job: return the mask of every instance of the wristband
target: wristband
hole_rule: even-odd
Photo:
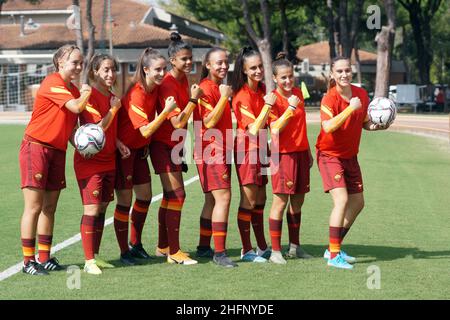
[[[293,109],[291,110],[296,110],[296,107],[292,105],[289,105],[289,108]]]
[[[195,104],[199,103],[198,102],[198,99],[196,99],[190,98],[189,101]]]

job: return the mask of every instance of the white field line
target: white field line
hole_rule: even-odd
[[[51,254],[53,254],[78,242],[81,240],[81,234],[79,233],[52,247]],[[12,266],[5,270],[0,273],[0,282],[14,275],[22,270],[23,262],[20,262]],[[197,175],[184,182],[184,186],[187,186],[196,181],[199,180],[199,176]],[[164,194],[160,193],[152,198],[151,203],[157,202],[161,200]],[[109,217],[105,222],[105,226],[113,223],[113,217]]]

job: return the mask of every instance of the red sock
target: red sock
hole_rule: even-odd
[[[200,231],[199,246],[202,247],[210,247],[212,232],[212,224],[211,219],[207,219],[202,217],[200,217]]]
[[[50,253],[52,241],[52,235],[38,235],[38,243],[39,263],[43,263],[47,262],[50,258]]]
[[[94,259],[94,252],[96,229],[96,221],[98,218],[94,216],[83,215],[81,220],[81,224],[80,228],[82,244],[85,256],[85,260],[89,260]]]
[[[185,197],[185,192],[183,187],[178,189],[167,193],[168,203],[167,201],[166,218],[167,234],[170,252],[171,255],[176,253],[180,250],[179,239],[179,231],[181,215],[181,211],[184,203]]]
[[[99,252],[100,245],[104,228],[105,218],[106,213],[99,213],[96,220],[96,227],[95,225],[96,230],[95,239],[94,254],[98,254]]]
[[[122,205],[116,205],[114,216],[114,227],[117,240],[120,248],[121,254],[125,253],[129,250],[128,243],[128,233],[129,217],[129,213],[130,207],[120,206]]]
[[[288,210],[286,215],[287,217],[288,228],[289,238],[289,242],[296,245],[300,245],[300,236],[301,216],[301,212],[295,213],[290,213]]]
[[[264,250],[267,248],[267,243],[265,239],[264,230],[264,209],[265,205],[263,204],[261,205],[256,205],[252,212],[251,219],[252,225],[256,239],[259,249]]]
[[[212,234],[214,242],[214,249],[215,253],[220,253],[225,252],[225,245],[227,233],[227,222],[214,222],[213,220],[212,225]]]
[[[169,246],[167,234],[166,219],[166,215],[167,205],[168,201],[165,196],[164,196],[161,203],[158,214],[158,248],[159,248],[163,249],[168,247]]]
[[[238,210],[237,221],[240,235],[242,243],[243,249],[243,253],[247,253],[249,251],[253,249],[251,242],[250,231],[250,225],[252,218],[253,213],[251,209],[246,209],[241,207],[240,206]]]
[[[269,229],[271,238],[272,246],[272,250],[277,251],[281,251],[281,244],[282,224],[283,220],[276,220],[269,218]]]
[[[329,226],[329,245],[330,259],[332,259],[336,257],[340,251],[340,248],[341,238],[340,238],[342,227],[337,227]]]
[[[147,215],[149,206],[151,201],[142,200],[136,199],[131,214],[131,224],[130,241],[132,245],[136,245],[141,244],[141,240],[142,232]]]
[[[36,239],[27,239],[21,238],[22,246],[22,250],[23,254],[24,264],[27,264],[30,260],[35,261],[35,245]]]

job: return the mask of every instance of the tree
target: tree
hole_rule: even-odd
[[[394,42],[396,23],[395,5],[393,0],[384,0],[384,5],[388,21],[387,26],[383,26],[381,30],[377,35],[375,39],[377,43],[377,69],[376,76],[375,97],[387,97],[389,89],[389,81],[391,61],[392,51]]]
[[[82,83],[87,83],[88,79],[88,71],[87,73],[88,64],[94,54],[95,48],[94,49],[95,37],[95,27],[92,20],[92,0],[87,0],[86,15],[86,16],[88,23],[88,32],[89,36],[88,41],[88,47],[87,54],[86,54],[82,80],[84,82]]]
[[[271,40],[270,17],[270,12],[267,0],[260,0],[260,7],[263,18],[262,29],[262,34],[258,35],[253,26],[250,14],[248,5],[247,0],[241,0],[243,7],[243,12],[245,24],[245,28],[249,36],[256,44],[260,52],[264,67],[266,89],[268,93],[269,92],[273,91],[275,87],[272,78],[272,55]]]
[[[438,10],[442,0],[429,0],[425,1],[419,0],[399,0],[399,3],[408,11],[410,23],[412,27],[417,51],[416,61],[419,69],[419,77],[422,84],[430,84],[430,71],[433,58],[433,47],[431,41],[432,37],[431,26],[431,21]]]

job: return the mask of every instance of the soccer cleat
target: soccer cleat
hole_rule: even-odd
[[[356,258],[348,255],[342,249],[339,254],[343,257],[346,262],[350,263],[354,263],[356,262]],[[330,253],[328,249],[326,249],[324,253],[324,259],[330,259]]]
[[[169,254],[167,257],[167,262],[173,264],[191,265],[199,263],[197,261],[192,259],[185,253],[180,250],[179,251],[172,255]]]
[[[50,259],[44,263],[40,263],[40,264],[45,270],[52,271],[59,271],[64,270],[64,267],[60,265],[58,260],[55,257]]]
[[[339,253],[337,256],[332,259],[328,259],[327,265],[330,266],[343,269],[353,269],[353,266],[346,261]]]
[[[314,257],[312,256],[302,249],[301,246],[299,246],[291,243],[290,242],[288,251],[285,256],[288,258],[310,259]]]
[[[227,256],[225,252],[221,252],[223,253],[215,253],[213,257],[213,262],[218,265],[223,267],[228,268],[238,267],[238,265],[234,262]]]
[[[272,249],[271,257],[270,255],[269,261],[276,264],[286,264],[287,262],[283,257],[280,251],[273,251]]]
[[[151,259],[150,255],[146,252],[142,245],[143,244],[131,245],[130,243],[130,251],[131,255],[135,258],[142,259]]]
[[[214,252],[211,247],[207,246],[197,246],[197,249],[196,256],[200,258],[211,258],[214,256]]]
[[[96,261],[96,265],[100,268],[104,269],[109,268],[115,268],[115,266],[98,257],[96,257],[95,260]]]
[[[167,256],[169,253],[169,247],[163,248],[161,248],[157,247],[155,251],[155,255],[158,257],[167,257]]]
[[[125,253],[120,255],[120,261],[124,264],[130,266],[136,265],[137,263],[133,256],[131,254],[130,250],[126,252]]]
[[[84,267],[84,272],[94,275],[98,275],[102,274],[102,272],[98,265],[96,264],[96,260],[94,259],[90,259],[92,260],[86,260]]]
[[[241,250],[241,260],[245,262],[265,263],[268,262],[266,261],[268,260],[258,255],[253,251],[255,250],[250,250],[244,254],[243,255],[243,250]]]
[[[257,249],[257,255],[263,258],[268,259],[269,259],[271,254],[271,250],[267,247],[265,250],[261,250],[258,246]]]
[[[48,271],[44,269],[42,265],[36,262],[36,261],[31,260],[24,264],[22,270],[22,272],[27,274],[40,276],[45,275],[49,275]]]

